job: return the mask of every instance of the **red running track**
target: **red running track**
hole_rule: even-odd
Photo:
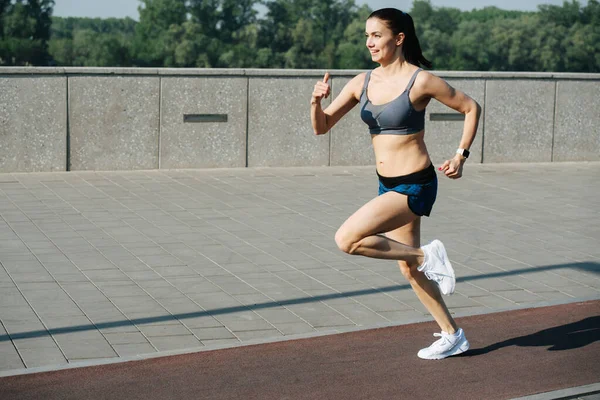
[[[261,399],[506,399],[600,382],[600,300],[466,317],[457,319],[471,343],[471,350],[463,355],[439,361],[419,360],[416,355],[418,349],[431,344],[436,326],[433,322],[421,323],[311,338],[106,365],[0,378],[0,399],[78,399]]]

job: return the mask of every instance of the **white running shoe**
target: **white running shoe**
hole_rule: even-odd
[[[425,255],[425,259],[423,265],[419,266],[418,270],[423,272],[428,279],[436,282],[439,287],[443,295],[450,295],[454,293],[456,280],[454,271],[442,242],[436,239],[429,244],[421,247]]]
[[[459,328],[455,334],[450,334],[442,331],[441,333],[434,333],[435,337],[442,337],[428,347],[420,350],[418,353],[418,358],[425,359],[436,360],[460,354],[468,350],[470,345],[466,338],[463,330]]]

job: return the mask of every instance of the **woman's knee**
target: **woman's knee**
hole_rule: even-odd
[[[351,233],[346,230],[342,227],[343,228],[339,228],[335,235],[335,241],[339,249],[344,252],[348,254],[353,254],[356,249],[358,240],[355,239]]]

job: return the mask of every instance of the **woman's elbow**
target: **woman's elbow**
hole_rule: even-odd
[[[472,99],[470,99],[461,112],[466,115],[473,115],[479,118],[481,114],[482,110],[482,108],[478,102]]]
[[[473,100],[474,105],[474,109],[477,116],[479,118],[482,112],[482,108],[480,104],[477,101]]]
[[[314,124],[313,127],[313,131],[315,135],[322,135],[327,133],[331,128],[329,125],[328,127],[326,123],[324,124]]]

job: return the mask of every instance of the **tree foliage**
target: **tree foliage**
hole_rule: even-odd
[[[111,18],[106,19],[94,18],[59,18],[53,17],[52,30],[52,38],[49,42],[49,51],[53,58],[54,64],[62,66],[96,66],[100,67],[119,66],[132,66],[132,50],[131,43],[134,38],[137,22],[130,18],[121,19]]]
[[[600,72],[600,3],[596,0],[590,0],[584,8],[578,1],[564,2],[563,6],[541,5],[537,12],[508,11],[491,7],[465,12],[449,8],[434,8],[428,0],[416,0],[410,13],[414,18],[417,31],[426,57],[432,60],[435,69],[491,71],[541,71],[570,72]]]
[[[290,68],[364,69],[376,67],[365,48],[364,22],[372,10],[365,6],[360,7],[350,0],[139,0],[139,22],[132,19],[51,18],[54,0],[0,0],[0,65],[26,65],[175,67]],[[598,0],[589,0],[585,6],[575,0],[565,1],[562,6],[541,5],[536,12],[508,11],[491,6],[467,11],[446,7],[434,7],[429,0],[414,0],[410,10],[424,54],[438,70],[600,72],[600,4]]]
[[[48,49],[48,41],[50,37],[51,16],[55,0],[0,0],[0,65],[47,65],[50,60]]]

